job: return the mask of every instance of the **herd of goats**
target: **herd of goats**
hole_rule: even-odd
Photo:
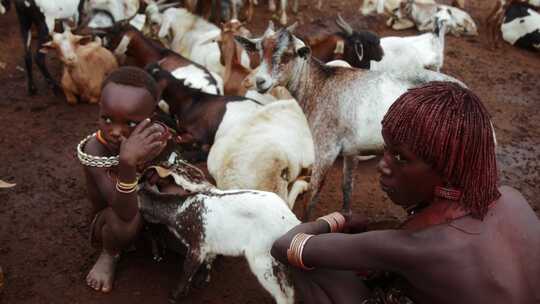
[[[339,32],[307,37],[295,35],[296,24],[277,29],[271,21],[262,36],[255,38],[239,19],[251,20],[257,0],[184,0],[185,4],[148,0],[1,0],[0,13],[5,13],[14,3],[24,44],[28,94],[36,94],[32,71],[32,27],[36,26],[38,45],[35,60],[41,72],[55,93],[63,93],[70,104],[80,101],[99,102],[102,79],[120,65],[129,64],[144,68],[163,86],[159,110],[181,139],[178,143],[193,160],[206,159],[208,171],[215,181],[215,185],[208,182],[197,168],[184,161],[171,161],[174,170],[158,169],[160,177],[170,177],[193,196],[174,200],[157,186],[140,187],[140,210],[147,221],[166,224],[188,249],[181,281],[174,293],[175,298],[186,295],[192,278],[202,265],[208,269],[217,255],[244,256],[258,280],[278,303],[294,303],[294,291],[285,274],[285,269],[269,255],[273,241],[300,222],[291,210],[300,194],[307,191],[305,215],[307,219],[318,201],[325,176],[337,158],[343,156],[343,209],[349,211],[353,182],[353,170],[357,158],[380,154],[383,148],[380,122],[390,105],[408,89],[432,81],[451,81],[466,86],[461,81],[440,72],[444,58],[445,35],[478,35],[476,23],[465,10],[465,0],[456,1],[455,6],[437,3],[432,0],[363,0],[361,14],[387,14],[387,25],[397,30],[414,27],[425,33],[402,37],[380,37],[373,32],[356,30],[338,14],[336,21]],[[496,44],[501,38],[509,43],[527,49],[540,50],[540,0],[499,0],[486,21],[491,43]],[[49,73],[45,63],[46,52],[56,52],[63,64],[63,75],[59,85]],[[287,0],[281,0],[278,19],[283,26],[287,23]],[[277,10],[275,1],[269,0],[269,10]],[[293,0],[293,11],[298,12],[298,0]]]

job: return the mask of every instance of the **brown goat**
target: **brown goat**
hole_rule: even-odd
[[[232,112],[231,116],[233,122],[243,115],[248,115],[250,111],[262,106],[257,102],[241,96],[225,96],[205,93],[200,90],[194,89],[185,85],[184,81],[176,78],[164,68],[161,62],[149,65],[145,68],[154,78],[157,82],[162,92],[162,97],[169,106],[169,113],[176,122],[176,130],[179,137],[177,141],[178,143],[189,150],[195,148],[202,152],[202,156],[198,160],[204,159],[207,155],[214,140],[216,134],[227,113]],[[241,103],[246,106],[240,109],[233,110],[228,106],[232,101],[236,104]]]
[[[61,85],[68,103],[76,105],[78,97],[91,103],[98,103],[101,92],[101,84],[108,74],[118,67],[117,61],[112,53],[101,46],[101,41],[96,41],[83,45],[83,43],[88,37],[73,35],[68,27],[62,34],[56,33],[52,35],[52,41],[45,43],[40,51],[45,53],[49,50],[54,50],[58,52],[60,58],[64,65]]]
[[[163,68],[171,72],[179,79],[187,79],[191,87],[210,93],[217,94],[223,94],[222,86],[208,69],[170,50],[165,48],[157,42],[145,37],[142,33],[132,26],[121,22],[109,29],[105,31],[108,42],[108,46],[117,57],[127,57],[133,60],[136,66],[143,68],[149,64],[160,61]]]
[[[244,49],[236,43],[234,36],[238,35],[246,37],[250,35],[249,30],[243,26],[243,24],[237,20],[232,20],[222,24],[222,30],[221,37],[218,42],[221,54],[221,62],[225,67],[224,80],[224,89],[225,95],[236,95],[243,96],[247,89],[242,83],[245,78],[251,73],[251,68],[258,66],[259,62],[259,57],[255,54],[248,54],[250,57],[250,68],[246,67],[241,64],[242,53],[245,53]]]

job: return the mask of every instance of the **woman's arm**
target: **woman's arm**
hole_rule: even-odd
[[[294,236],[298,233],[314,234],[315,236],[309,239],[305,245],[302,256],[304,264],[308,267],[361,271],[372,269],[394,271],[399,271],[413,266],[428,253],[428,249],[423,246],[421,239],[410,232],[401,230],[385,230],[368,232],[357,234],[329,233],[329,225],[322,221],[317,221],[298,225],[274,243],[271,252],[274,257],[283,263],[288,264],[287,251]]]

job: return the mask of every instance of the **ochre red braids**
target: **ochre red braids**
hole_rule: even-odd
[[[495,141],[489,114],[477,96],[471,91],[456,84],[448,82],[433,82],[426,85],[409,90],[396,100],[383,119],[382,124],[384,134],[389,137],[393,144],[405,144],[419,157],[434,167],[451,187],[456,188],[462,191],[460,203],[473,217],[481,219],[486,215],[489,204],[500,197],[497,185],[498,178],[495,154]]]

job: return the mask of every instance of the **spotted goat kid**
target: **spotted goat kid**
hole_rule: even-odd
[[[168,228],[188,249],[184,262],[183,272],[180,281],[172,294],[172,300],[176,301],[183,297],[187,296],[193,276],[201,266],[211,265],[216,255],[233,256],[245,256],[251,270],[260,283],[274,298],[278,304],[294,304],[294,290],[283,265],[277,262],[269,253],[274,241],[300,222],[289,209],[286,203],[274,193],[251,190],[219,190],[209,183],[199,169],[174,156],[169,161],[149,168],[141,180],[139,195],[139,208],[144,218],[149,222],[165,224]],[[156,179],[149,177],[156,174],[161,177],[157,183],[153,184],[149,181]]]

